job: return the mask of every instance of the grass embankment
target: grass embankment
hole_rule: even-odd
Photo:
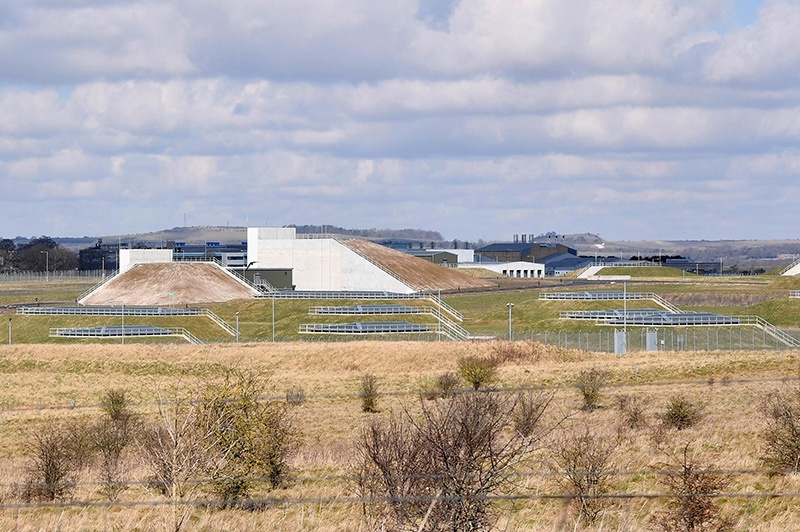
[[[658,281],[649,278],[632,280],[627,287],[629,292],[652,292],[660,295],[683,310],[712,312],[727,315],[758,315],[781,327],[793,327],[800,322],[800,300],[788,299],[789,290],[800,289],[800,279],[775,276],[741,277],[699,277],[688,275],[692,281],[683,282],[677,278]],[[591,330],[596,326],[590,321],[559,319],[559,312],[565,310],[589,310],[622,309],[622,301],[543,301],[538,299],[542,287],[474,293],[457,293],[443,294],[444,301],[464,314],[463,326],[473,334],[488,335],[506,334],[508,321],[508,303],[513,303],[512,319],[514,331],[520,333],[550,331],[570,332]],[[432,324],[436,319],[430,316],[347,316],[309,315],[309,307],[369,304],[431,305],[419,301],[294,300],[277,299],[274,303],[274,337],[279,340],[320,340],[319,336],[300,336],[298,332],[299,325],[305,323],[344,323],[358,321],[393,321],[399,319],[416,323]],[[271,340],[273,336],[272,300],[268,299],[240,300],[210,305],[210,309],[233,327],[238,311],[241,340]],[[65,340],[47,338],[48,328],[87,325],[120,325],[120,318],[92,318],[33,316],[15,316],[13,329],[15,341],[30,343],[59,343]],[[38,297],[40,301],[60,300],[68,304],[89,287],[90,283],[7,283],[0,286],[0,299],[8,304],[31,303]],[[231,337],[208,319],[139,318],[127,317],[125,323],[185,327],[193,334],[206,341],[230,341]],[[574,286],[566,282],[559,285],[548,285],[546,290],[620,290],[620,284],[603,283]],[[628,301],[629,308],[657,308],[656,303],[646,301]],[[624,271],[640,270],[644,273],[668,268],[617,268]],[[7,327],[0,325],[0,343],[7,343]],[[140,342],[164,342],[162,338]]]
[[[155,390],[180,386],[189,389],[220,379],[227,369],[249,370],[270,375],[271,391],[280,399],[287,388],[303,388],[307,401],[295,410],[297,426],[304,432],[304,444],[292,461],[295,480],[287,489],[263,494],[291,501],[259,511],[223,510],[194,506],[187,530],[250,530],[254,529],[331,531],[364,529],[349,476],[356,455],[354,444],[362,427],[372,420],[385,420],[406,408],[416,409],[417,395],[439,373],[456,370],[460,356],[497,356],[502,362],[496,387],[543,387],[556,394],[548,423],[568,413],[569,418],[519,466],[524,475],[510,488],[513,495],[534,497],[517,501],[513,506],[500,501],[501,527],[511,531],[576,528],[572,511],[562,501],[537,499],[535,495],[564,493],[550,468],[552,444],[559,438],[588,429],[613,447],[609,485],[611,494],[665,493],[653,469],[673,459],[687,443],[707,467],[750,472],[734,474],[728,493],[797,493],[798,478],[767,475],[759,461],[761,418],[757,404],[770,391],[791,386],[780,379],[797,376],[800,352],[721,352],[633,353],[625,357],[560,350],[529,343],[353,342],[332,344],[285,343],[227,344],[209,347],[121,345],[0,346],[0,404],[5,405],[0,440],[0,468],[5,488],[0,504],[17,504],[12,485],[22,481],[25,461],[22,446],[25,432],[47,418],[94,417],[103,392],[111,388],[126,388],[140,414],[153,421],[156,416]],[[92,475],[84,474],[74,499],[80,504],[61,508],[10,508],[0,513],[0,528],[23,530],[48,529],[118,529],[165,530],[171,510],[163,498],[138,484],[123,493],[119,505],[105,507]],[[774,531],[800,528],[800,507],[793,498],[727,498],[717,501],[738,530]],[[665,508],[666,499],[608,500],[601,523],[580,530],[652,530],[654,517]],[[698,426],[683,430],[656,431],[658,415],[675,393],[704,406]],[[573,383],[580,371],[598,367],[610,372],[599,410],[583,412]],[[647,425],[634,429],[624,427],[616,402],[619,395],[642,397]],[[366,372],[378,376],[380,384],[379,414],[365,414],[360,411],[359,380]],[[142,480],[147,474],[132,461],[130,478]]]

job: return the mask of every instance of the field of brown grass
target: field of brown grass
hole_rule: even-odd
[[[733,472],[728,496],[717,500],[736,530],[770,531],[800,529],[800,480],[796,475],[769,476],[760,463],[762,421],[757,406],[768,392],[797,386],[799,351],[638,353],[622,356],[561,350],[530,343],[376,342],[340,343],[270,343],[204,346],[92,345],[28,345],[0,346],[0,530],[167,530],[174,510],[192,513],[185,530],[368,530],[349,478],[354,457],[354,443],[366,422],[406,410],[417,411],[420,392],[441,372],[456,370],[459,358],[469,355],[494,357],[502,362],[496,388],[543,387],[556,395],[549,419],[569,416],[551,436],[552,440],[572,430],[590,430],[612,446],[610,493],[599,521],[589,527],[576,522],[574,510],[563,500],[544,497],[564,493],[551,470],[550,438],[519,467],[517,483],[510,494],[522,498],[497,500],[499,530],[652,530],[667,498],[635,496],[665,494],[655,469],[671,460],[687,444],[706,466]],[[273,499],[260,511],[220,510],[201,504],[175,508],[137,482],[114,504],[107,503],[100,494],[93,474],[85,473],[72,501],[62,505],[43,506],[22,504],[16,493],[27,460],[22,445],[28,432],[48,418],[93,418],[105,390],[125,388],[143,416],[154,417],[156,392],[177,386],[190,390],[220,379],[228,369],[249,370],[267,375],[275,398],[281,399],[289,388],[303,388],[307,401],[294,410],[304,443],[292,460],[294,479],[286,489],[262,494]],[[680,431],[656,431],[656,417],[676,393],[704,406],[699,425]],[[573,384],[578,373],[594,367],[609,371],[609,381],[598,410],[584,412]],[[644,398],[647,426],[634,429],[624,427],[617,404],[622,395]],[[362,414],[358,394],[360,378],[367,372],[378,376],[380,385],[379,414]],[[146,474],[134,462],[132,477],[140,482]]]

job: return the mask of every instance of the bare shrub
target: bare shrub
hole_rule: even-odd
[[[411,415],[407,410],[384,423],[372,422],[362,432],[358,447],[357,492],[369,502],[363,507],[373,529],[412,530],[487,530],[495,520],[490,496],[501,494],[510,482],[509,473],[536,443],[542,431],[531,431],[535,436],[526,438],[519,432],[503,433],[516,404],[514,400],[491,393],[475,392],[454,395],[434,402],[421,401],[421,415]]]
[[[660,415],[661,422],[666,426],[678,430],[682,430],[693,426],[698,423],[701,417],[703,408],[702,405],[689,401],[684,395],[673,395],[670,399],[665,409]]]
[[[730,483],[730,477],[701,464],[691,453],[689,444],[686,444],[680,457],[667,464],[663,464],[659,469],[661,482],[669,492],[668,510],[655,516],[655,521],[664,532],[693,531],[721,532],[733,529],[729,519],[723,517],[714,497],[724,491]]]
[[[86,426],[78,421],[69,422],[48,422],[29,433],[23,449],[27,459],[24,483],[21,494],[24,501],[62,501],[70,498],[75,489],[77,477],[89,460],[89,450],[86,444]]]
[[[552,447],[552,469],[559,474],[559,484],[578,504],[578,517],[592,524],[606,507],[606,500],[601,497],[609,491],[609,480],[611,475],[608,468],[613,451],[613,447],[601,438],[591,433],[588,428],[580,432],[568,432],[560,437]]]
[[[795,388],[785,392],[774,392],[769,394],[758,407],[764,418],[764,427],[760,435],[766,444],[761,459],[762,463],[773,469],[796,472],[800,471],[800,388]]]
[[[526,438],[534,436],[536,431],[542,429],[542,417],[554,397],[553,393],[522,391],[517,394],[516,403],[511,413],[511,419],[513,426],[519,434]]]
[[[436,376],[435,378],[430,379],[423,383],[423,388],[421,392],[422,397],[428,400],[433,400],[439,398],[444,398],[454,393],[458,388],[461,382],[458,376],[452,372],[446,372]]]
[[[291,406],[299,406],[305,403],[306,397],[305,390],[301,387],[291,387],[286,392],[286,402]]]
[[[645,408],[648,402],[646,398],[638,395],[621,395],[617,397],[617,405],[620,415],[621,424],[626,428],[633,429],[638,429],[647,426],[647,420],[645,412]]]
[[[474,356],[466,356],[459,359],[458,364],[458,371],[461,378],[472,386],[476,390],[495,381],[497,373],[498,363],[493,359]]]
[[[109,500],[114,501],[127,486],[126,477],[129,470],[127,456],[132,448],[141,426],[139,417],[131,410],[127,396],[124,390],[114,389],[106,392],[101,402],[101,407],[105,415],[93,425],[90,436],[92,447],[99,459],[98,465],[102,491]]]
[[[576,378],[575,385],[579,392],[583,401],[583,410],[592,411],[600,407],[600,403],[603,389],[607,384],[609,373],[598,368],[593,368],[580,372]]]
[[[446,397],[452,394],[457,389],[460,382],[458,376],[452,372],[446,372],[437,376],[435,382],[436,391],[437,391],[440,397]]]
[[[364,374],[361,378],[359,396],[361,400],[361,408],[363,412],[370,413],[374,413],[378,412],[378,408],[377,404],[379,395],[379,386],[377,377],[371,374]]]
[[[217,431],[214,426],[204,426],[199,417],[199,403],[200,393],[187,394],[177,386],[170,391],[168,398],[161,390],[157,390],[158,420],[143,429],[138,443],[142,464],[150,473],[148,487],[168,498],[171,503],[171,528],[176,532],[180,530],[188,516],[189,507],[181,505],[181,501],[191,498],[200,485],[196,480],[210,468],[209,462],[215,454],[214,450],[218,443]]]

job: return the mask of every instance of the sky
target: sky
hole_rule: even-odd
[[[417,228],[439,231],[447,240],[510,240],[514,234],[593,232],[608,240],[797,238],[800,215],[800,0],[0,0],[0,236],[95,236],[147,232],[179,226],[327,224],[351,228]]]

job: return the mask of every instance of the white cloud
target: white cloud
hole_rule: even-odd
[[[797,195],[800,92],[797,87],[799,13],[796,1],[767,0],[753,25],[720,33],[730,8],[729,0],[562,0],[464,0],[434,6],[414,0],[231,0],[132,0],[64,2],[39,0],[5,5],[0,16],[0,191],[9,232],[50,234],[89,202],[102,201],[125,227],[110,227],[108,218],[86,213],[70,233],[129,232],[142,219],[155,228],[182,224],[182,211],[204,223],[327,223],[356,227],[427,227],[459,239],[503,238],[527,224],[531,230],[597,231],[607,237],[670,237],[664,219],[698,218],[676,230],[718,230],[715,217],[732,220],[724,229],[732,238],[753,235],[753,215],[732,217],[731,213],[758,211],[769,228],[798,226],[797,210],[768,208]],[[49,202],[52,217],[31,218],[31,202]]]
[[[781,85],[787,83],[796,86],[800,64],[800,3],[790,0],[766,0],[755,24],[732,32],[721,40],[718,49],[704,60],[704,71],[707,78],[714,82],[740,82],[762,84],[769,81]]]

